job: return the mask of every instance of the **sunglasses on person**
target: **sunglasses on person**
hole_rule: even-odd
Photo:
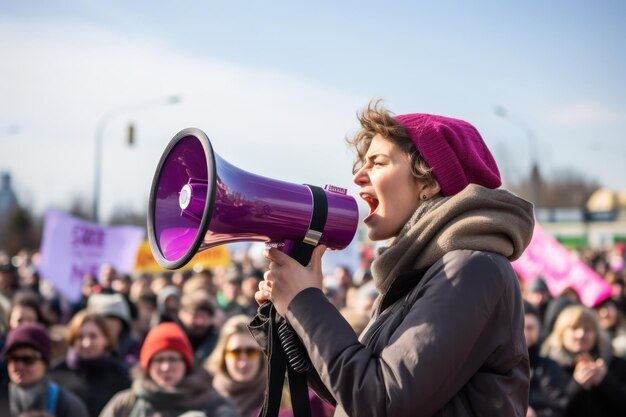
[[[246,348],[238,348],[227,350],[225,353],[226,356],[232,359],[239,359],[244,352],[248,358],[252,360],[255,360],[259,358],[261,352],[259,348],[251,347]]]
[[[28,366],[32,365],[36,362],[42,359],[41,353],[37,352],[30,355],[12,355],[10,354],[6,355],[5,359],[7,363],[21,363]]]

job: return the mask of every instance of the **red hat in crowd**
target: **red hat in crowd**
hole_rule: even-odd
[[[163,350],[174,350],[180,353],[185,361],[188,369],[193,369],[193,352],[192,347],[187,337],[183,331],[176,323],[170,322],[165,322],[156,326],[147,334],[140,353],[140,364],[143,369],[147,370],[152,357],[157,353]]]
[[[393,118],[404,126],[420,154],[429,166],[441,187],[443,196],[453,195],[461,191],[470,183],[477,184],[491,189],[498,188],[501,184],[500,174],[496,162],[476,128],[467,122],[457,119],[434,115],[416,113],[412,114],[399,115]]]

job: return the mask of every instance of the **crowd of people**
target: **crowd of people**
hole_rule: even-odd
[[[233,266],[198,272],[182,271],[132,276],[119,274],[111,265],[103,265],[98,277],[88,276],[84,278],[81,299],[70,303],[38,276],[36,268],[37,255],[23,250],[17,257],[0,257],[0,416],[180,416],[256,416],[262,406],[267,380],[267,359],[247,328],[258,307],[254,297],[268,263],[247,258]],[[605,251],[583,251],[579,256],[613,285],[613,296],[590,308],[583,306],[575,291],[569,290],[555,297],[541,278],[522,284],[525,312],[525,336],[530,360],[531,378],[528,416],[626,416],[626,298],[624,249],[617,246]],[[324,279],[324,291],[329,301],[340,311],[358,335],[369,321],[374,301],[378,295],[367,266],[371,260],[366,255],[363,268],[355,272],[340,266]],[[333,407],[311,394],[313,416],[331,416]],[[283,416],[290,415],[289,395],[283,397]]]

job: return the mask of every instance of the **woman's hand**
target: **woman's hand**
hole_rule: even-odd
[[[593,380],[593,385],[595,386],[600,384],[606,375],[608,370],[605,361],[602,359],[597,359],[595,362],[595,366],[596,364]]]
[[[573,377],[575,381],[585,389],[588,390],[594,385],[594,379],[596,376],[596,366],[595,362],[580,362],[577,363],[573,373]]]
[[[326,249],[322,244],[314,249],[310,263],[306,268],[295,260],[279,250],[272,248],[266,251],[265,256],[270,262],[269,269],[264,276],[265,280],[259,284],[259,290],[255,295],[256,302],[260,304],[271,300],[280,316],[285,314],[290,303],[296,295],[306,288],[317,288],[322,289],[322,283],[323,279],[321,259]]]

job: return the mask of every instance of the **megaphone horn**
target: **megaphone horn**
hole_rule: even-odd
[[[358,223],[358,209],[355,199],[347,194],[346,190],[332,186],[320,187],[290,183],[253,174],[240,169],[221,158],[213,149],[209,138],[199,129],[189,128],[181,131],[170,141],[159,162],[151,188],[148,215],[148,236],[151,249],[158,263],[167,269],[177,269],[188,263],[197,252],[222,244],[245,241],[261,241],[275,244],[304,264],[309,263],[307,258],[315,245],[323,244],[333,249],[342,249],[348,245],[355,235]]]

